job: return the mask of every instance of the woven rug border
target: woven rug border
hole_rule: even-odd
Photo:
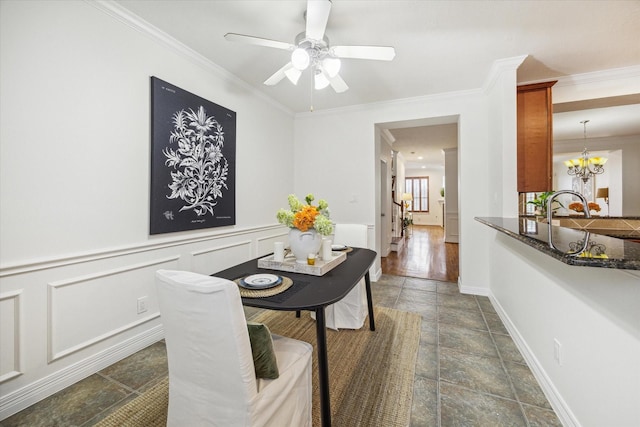
[[[421,317],[417,314],[383,307],[375,307],[376,331],[368,331],[368,320],[360,330],[327,330],[327,342],[330,372],[332,412],[332,424],[346,427],[353,426],[378,425],[388,427],[404,427],[409,425],[411,411],[416,360],[419,346]],[[168,377],[117,410],[95,425],[99,427],[153,427],[166,425],[168,398]],[[291,337],[311,343],[316,351],[315,334],[315,322],[307,315],[297,319],[294,312],[264,311],[251,320],[267,324],[273,333]],[[317,386],[317,358],[314,353],[313,362],[313,427],[319,426],[319,400]]]

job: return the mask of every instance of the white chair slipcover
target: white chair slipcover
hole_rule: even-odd
[[[165,336],[169,370],[169,402],[167,426],[311,426],[311,365],[312,347],[308,343],[273,335],[273,343],[280,375],[276,380],[255,379],[254,365],[245,317],[237,285],[229,280],[183,271],[159,270],[156,274],[158,300]]]
[[[360,329],[364,324],[368,311],[365,283],[363,278],[342,300],[325,308],[325,312],[326,326],[332,329]],[[336,244],[366,248],[367,246],[367,226],[363,224],[335,224],[333,243]],[[311,317],[315,319],[315,313],[311,312]]]

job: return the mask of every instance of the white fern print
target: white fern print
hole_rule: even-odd
[[[223,197],[223,188],[227,190],[228,163],[222,152],[224,144],[224,135],[223,128],[213,116],[207,116],[204,106],[200,106],[197,111],[190,109],[177,111],[172,117],[174,128],[170,135],[169,143],[178,145],[175,149],[171,147],[164,148],[163,153],[166,157],[165,165],[172,169],[171,173],[172,183],[168,185],[172,193],[166,198],[183,200],[186,204],[181,207],[179,211],[193,210],[199,216],[214,214],[214,208],[217,204],[216,199]]]

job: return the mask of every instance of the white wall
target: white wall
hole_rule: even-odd
[[[490,298],[528,362],[565,426],[640,426],[640,411],[637,407],[640,395],[640,319],[637,303],[640,299],[640,273],[628,271],[568,266],[498,232],[492,232],[487,237],[489,248]],[[565,102],[576,99],[568,95],[590,98],[591,87],[599,94],[602,87],[607,87],[617,94],[624,93],[624,87],[633,92],[635,86],[627,84],[628,73],[616,84],[616,72],[608,83],[598,84],[598,79],[606,79],[606,75],[578,78],[568,78],[554,86],[553,93]],[[490,119],[492,126],[502,124],[505,136],[501,144],[493,144],[490,149],[495,152],[502,152],[503,162],[515,161],[515,133],[509,137],[516,120],[516,112],[505,108],[501,113],[502,120]],[[501,198],[510,197],[510,185],[515,185],[516,175],[505,168],[499,173],[491,171],[493,188],[505,187]],[[562,365],[554,361],[554,338],[561,343]],[[503,213],[499,216],[514,217],[512,210],[518,203],[503,203]],[[504,76],[505,94],[510,77]],[[640,69],[637,69],[635,82],[640,81]]]
[[[440,195],[440,190],[442,187],[444,172],[442,169],[429,168],[427,169],[413,169],[407,170],[406,177],[420,177],[429,176],[429,212],[425,213],[416,212],[412,213],[413,223],[417,225],[442,225],[442,205],[437,201],[443,198]]]
[[[458,165],[459,161],[459,152],[458,148],[449,148],[443,150],[445,159],[445,183],[444,212],[445,210],[444,226],[445,230],[444,241],[448,243],[460,243],[460,217],[461,213],[459,208],[460,204],[460,200],[462,195],[460,191],[460,183],[458,179],[459,173]]]
[[[504,167],[507,173],[515,174],[516,149],[515,144],[516,129],[515,120],[515,70],[525,57],[496,61],[484,89],[450,93],[391,102],[298,114],[295,127],[295,185],[297,194],[313,193],[328,195],[333,217],[338,221],[374,224],[380,212],[374,194],[376,185],[375,124],[381,123],[451,116],[458,116],[459,163],[458,198],[460,241],[469,243],[460,245],[460,273],[462,285],[467,291],[483,294],[489,293],[487,229],[473,220],[473,216],[487,216],[491,212],[501,212],[508,207],[509,215],[517,215],[517,196],[515,179],[502,179],[503,174],[489,175],[490,168],[502,170],[501,159],[510,159],[511,164]],[[331,163],[336,170],[342,170],[342,180],[316,179],[326,165]],[[489,185],[489,177],[495,185]],[[493,146],[498,150],[497,158]],[[490,128],[493,133],[490,140]]]
[[[84,1],[1,1],[0,6],[0,209],[0,254],[0,415],[1,419],[163,337],[155,299],[154,271],[160,268],[181,268],[209,274],[270,251],[273,241],[285,239],[287,230],[275,223],[276,209],[286,206],[286,195],[293,191],[294,162],[284,154],[293,152],[293,115],[195,53],[141,23],[117,16],[118,9],[109,10]],[[153,75],[237,112],[236,225],[231,227],[149,236],[150,80]],[[137,314],[136,299],[149,296],[149,312]],[[265,163],[279,166],[265,169]]]
[[[640,216],[640,190],[637,184],[640,180],[640,170],[637,166],[640,161],[640,135],[626,135],[626,136],[590,138],[588,142],[589,153],[593,156],[602,156],[608,158],[604,168],[604,173],[595,176],[595,188],[608,187],[610,195],[610,215],[607,211],[607,206],[602,198],[597,201],[602,209],[599,215],[624,216]],[[553,173],[554,189],[571,189],[572,177],[567,174],[563,161],[572,158],[578,157],[584,146],[584,139],[568,140],[554,141],[554,158]],[[561,214],[568,213],[561,209],[557,212]]]
[[[590,427],[610,426],[629,427],[640,425],[640,363],[640,311],[637,306],[640,299],[640,274],[618,270],[568,266],[500,233],[492,237],[491,280],[492,300],[514,339],[519,345],[564,425]],[[554,360],[554,339],[561,343],[561,365]]]
[[[331,195],[335,212],[361,222],[373,221],[378,208],[365,200],[352,203],[343,196],[346,192],[364,194],[375,191],[377,159],[372,159],[375,123],[454,115],[459,115],[460,287],[465,292],[489,295],[528,361],[564,424],[590,426],[608,425],[627,426],[640,424],[640,417],[634,403],[640,400],[638,368],[640,329],[637,306],[640,283],[637,275],[616,270],[573,267],[562,264],[473,220],[475,216],[517,217],[516,160],[516,71],[524,56],[497,62],[482,91],[459,93],[300,115],[296,117],[296,188],[301,192],[321,186],[324,193]],[[337,169],[345,171],[349,184],[347,192],[342,182],[326,180],[319,185],[307,171],[318,171],[322,164],[315,154],[320,143],[323,147],[322,161],[333,161]],[[553,337],[562,341],[565,356],[563,368],[557,368],[551,360]],[[572,100],[563,90],[588,96],[589,88],[580,90],[560,81],[562,99]],[[592,79],[586,79],[589,86],[612,88],[613,84],[594,84]]]
[[[300,114],[296,118],[295,134],[296,158],[295,185],[297,193],[314,192],[328,198],[332,211],[332,217],[337,220],[374,224],[381,208],[375,204],[376,183],[380,180],[376,175],[375,137],[374,132],[376,123],[382,123],[445,116],[459,116],[459,144],[467,146],[460,156],[460,191],[463,195],[460,204],[460,233],[468,244],[460,247],[460,272],[466,286],[488,293],[486,246],[484,237],[487,230],[478,223],[472,217],[486,215],[486,167],[488,155],[486,151],[486,113],[482,92],[477,90],[387,103]],[[329,162],[338,170],[342,171],[340,179],[315,179]],[[379,270],[379,258],[376,264]]]
[[[311,193],[328,201],[332,219],[336,222],[374,224],[375,196],[375,183],[370,180],[371,186],[359,185],[365,175],[373,181],[375,164],[379,161],[374,152],[374,126],[364,124],[357,115],[351,118],[337,121],[322,112],[313,112],[307,117],[297,119],[295,125],[294,178],[294,188],[297,195]]]
[[[153,290],[153,271],[159,268],[184,268],[208,274],[269,251],[274,240],[282,239],[287,231],[275,225],[275,211],[286,204],[287,193],[312,193],[329,201],[335,221],[378,224],[380,212],[377,193],[379,162],[374,143],[376,123],[459,115],[460,284],[462,291],[490,295],[566,425],[638,425],[640,338],[637,304],[640,277],[620,271],[565,266],[473,220],[473,216],[515,216],[518,208],[515,187],[515,72],[518,60],[497,62],[483,89],[300,115],[293,119],[288,113],[192,53],[186,54],[174,45],[85,2],[4,2],[0,2],[0,205],[0,263],[0,419],[162,337]],[[237,226],[152,237],[148,236],[149,143],[149,75],[154,75],[238,112]],[[566,102],[595,93],[620,95],[630,92],[605,79],[573,78],[554,86],[556,102]],[[563,343],[564,365],[555,366],[548,345],[556,337]],[[135,309],[137,297],[149,295],[149,312],[138,315]],[[619,80],[640,86],[639,74],[625,73]],[[266,162],[280,165],[257,176]],[[282,156],[293,151],[291,162]]]
[[[640,167],[638,167],[640,160],[640,143],[635,143],[623,149],[622,166],[623,174],[623,189],[622,202],[623,206],[622,213],[623,216],[640,216],[640,186],[637,184],[640,183]],[[640,136],[636,135],[634,140],[639,141]]]
[[[377,251],[381,256],[386,257],[391,250],[391,244],[393,236],[392,231],[392,218],[396,209],[392,201],[392,190],[393,172],[392,167],[394,162],[391,144],[388,137],[388,133],[382,132],[380,128],[376,128],[375,133],[376,156],[381,161],[377,165],[375,175],[381,178],[375,190],[376,196],[375,206],[381,206],[380,215],[376,217],[374,236],[371,241],[373,246],[371,248]]]

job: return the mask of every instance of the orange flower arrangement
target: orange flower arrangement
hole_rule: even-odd
[[[574,202],[568,205],[569,209],[578,212],[583,212],[584,210],[583,204],[580,202]],[[590,211],[592,210],[598,212],[601,210],[600,206],[596,203],[592,202],[588,202],[588,207]]]
[[[313,228],[316,218],[319,213],[315,206],[306,205],[299,211],[294,214],[293,226],[304,232],[308,230],[309,228]]]
[[[333,233],[333,225],[329,217],[328,203],[324,200],[320,199],[317,206],[311,205],[314,198],[313,194],[308,194],[305,198],[306,204],[303,204],[294,194],[289,194],[288,199],[290,209],[280,209],[276,215],[278,222],[292,228],[296,228],[303,232],[313,229],[321,235],[327,236]]]

